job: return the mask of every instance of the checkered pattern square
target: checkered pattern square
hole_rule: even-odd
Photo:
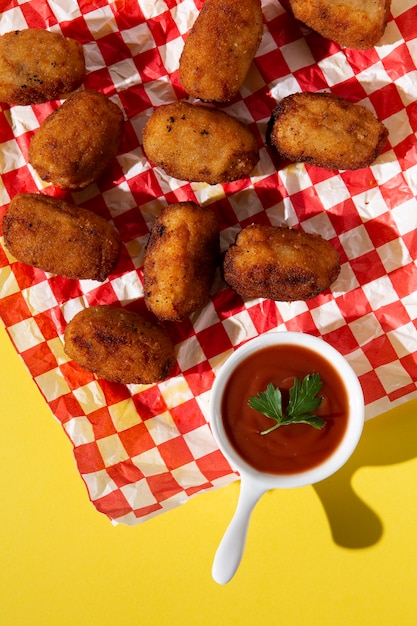
[[[0,33],[29,27],[50,29],[76,39],[83,45],[87,70],[84,86],[105,93],[123,109],[126,123],[120,151],[104,179],[82,191],[70,193],[42,182],[28,163],[29,141],[45,118],[61,104],[57,101],[22,108],[0,104],[0,219],[16,193],[41,191],[91,209],[114,223],[123,241],[120,262],[106,282],[67,280],[24,265],[11,257],[0,238],[0,318],[46,402],[72,442],[77,467],[96,509],[115,521],[133,525],[181,504],[194,494],[222,486],[238,477],[216,447],[207,421],[211,387],[219,368],[238,345],[262,333],[286,329],[319,335],[345,355],[355,370],[364,390],[367,418],[374,417],[395,405],[417,396],[417,201],[417,8],[407,0],[393,1],[389,23],[381,43],[369,51],[343,49],[294,21],[285,1],[265,0],[262,4],[264,27],[262,42],[237,99],[223,108],[249,125],[258,139],[261,158],[250,179],[212,186],[171,179],[146,161],[142,148],[142,129],[154,107],[186,97],[178,76],[179,58],[187,35],[203,4],[203,0],[119,0],[79,1],[4,0]],[[177,362],[172,378],[157,385],[119,385],[100,380],[68,359],[63,350],[63,334],[67,323],[81,308],[98,304],[119,304],[144,313],[142,273],[144,251],[153,221],[163,205],[188,199],[210,207],[219,219],[222,252],[227,249],[240,229],[251,222],[302,227],[306,232],[319,232],[337,248],[342,262],[341,275],[327,292],[310,301],[287,303],[242,298],[227,287],[218,271],[209,304],[186,320],[170,324],[168,330],[176,346]],[[296,91],[328,91],[370,108],[389,129],[388,144],[374,164],[361,170],[336,172],[299,164],[282,163],[265,143],[267,122],[279,99]]]

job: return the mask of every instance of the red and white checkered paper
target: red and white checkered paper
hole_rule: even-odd
[[[224,485],[237,477],[220,453],[207,424],[210,391],[217,370],[239,344],[264,332],[287,329],[319,335],[346,356],[358,375],[364,391],[367,419],[417,395],[417,251],[417,4],[411,0],[393,0],[390,19],[380,45],[368,51],[344,50],[295,22],[283,1],[263,0],[264,36],[240,95],[223,109],[249,125],[259,141],[261,158],[250,179],[212,186],[173,179],[149,164],[142,150],[142,129],[151,112],[160,105],[186,97],[178,78],[178,65],[185,38],[204,0],[64,0],[1,0],[0,33],[28,27],[46,28],[82,42],[88,67],[84,86],[105,93],[123,109],[126,121],[123,141],[118,156],[103,180],[81,192],[68,193],[42,182],[27,161],[30,137],[59,101],[28,107],[0,105],[0,218],[15,193],[40,191],[68,199],[113,220],[123,239],[122,260],[106,282],[67,280],[18,263],[0,246],[0,316],[17,350],[52,411],[71,440],[77,467],[95,507],[115,522],[134,524],[183,503],[194,494]],[[120,385],[98,380],[69,360],[63,350],[63,331],[68,321],[84,306],[116,303],[144,313],[142,278],[143,253],[151,225],[161,208],[168,203],[189,200],[211,207],[220,221],[222,250],[226,249],[241,228],[252,222],[294,226],[323,235],[339,250],[342,262],[341,274],[329,291],[308,302],[281,303],[256,299],[241,299],[217,275],[210,303],[184,322],[166,325],[176,345],[177,364],[173,377],[158,385]],[[326,90],[372,109],[389,130],[389,143],[374,164],[362,170],[333,172],[300,164],[282,165],[264,142],[267,123],[278,100],[292,92]]]

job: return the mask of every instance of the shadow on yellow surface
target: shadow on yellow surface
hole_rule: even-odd
[[[393,465],[417,458],[417,419],[414,411],[405,412],[399,407],[390,412],[389,417],[385,415],[366,422],[361,440],[354,454],[346,465],[330,478],[315,485],[314,488],[322,503],[329,521],[334,542],[341,546],[354,549],[370,546],[378,542],[383,533],[383,524],[377,512],[372,510],[356,493],[352,485],[354,475],[361,468]]]

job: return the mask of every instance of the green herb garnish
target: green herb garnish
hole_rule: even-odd
[[[322,401],[322,397],[316,397],[323,384],[319,373],[307,374],[301,383],[300,378],[295,378],[293,387],[289,391],[289,402],[284,414],[282,408],[282,395],[280,390],[271,383],[268,384],[266,391],[260,392],[256,395],[249,398],[248,405],[255,410],[260,412],[269,418],[273,419],[276,423],[271,427],[259,433],[264,435],[269,433],[281,426],[296,423],[306,423],[317,429],[321,429],[325,424],[325,420],[312,412],[318,408]]]

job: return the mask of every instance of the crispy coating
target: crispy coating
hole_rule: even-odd
[[[100,305],[83,309],[70,321],[65,330],[64,337],[66,354],[83,368],[96,374],[100,378],[113,382],[127,384],[149,384],[158,382],[167,378],[175,362],[174,347],[165,329],[145,319],[139,313],[108,305]]]
[[[86,90],[74,94],[44,120],[37,132],[32,137],[29,149],[29,161],[43,180],[54,184],[64,189],[82,189],[98,179],[114,158],[118,151],[123,130],[123,114],[120,108],[104,95],[93,90]]]
[[[369,166],[381,152],[387,140],[388,132],[385,126],[366,108],[328,93],[314,93],[306,92],[293,94],[284,98],[278,105],[271,116],[269,142],[276,148],[280,155],[293,161],[300,161],[331,170],[353,170]]]
[[[180,82],[189,95],[207,102],[227,102],[234,98],[246,78],[251,63],[260,44],[263,30],[261,5],[260,0],[206,0],[186,40],[180,60],[179,71]]]
[[[383,35],[390,13],[391,0],[289,0],[292,11],[296,18],[327,39],[334,41],[345,47],[356,49],[369,49],[376,45]]]
[[[64,98],[82,84],[85,74],[85,63],[82,45],[77,41],[69,38],[65,38],[62,34],[34,28],[23,29],[6,33],[0,37],[0,101],[17,105],[29,105]]]
[[[227,283],[240,295],[255,298],[264,298],[280,301],[308,300],[316,296],[328,288],[336,279],[340,271],[340,257],[331,244],[318,235],[283,227],[252,224],[239,232],[235,243],[226,252],[224,262],[224,276]]]
[[[169,175],[178,179],[215,184],[233,181],[249,176],[259,159],[259,151],[255,137],[249,129],[238,120],[222,111],[181,101],[161,106],[155,110],[148,120],[143,131],[143,145],[145,153],[150,162],[160,167]]]
[[[115,266],[119,257],[121,242],[119,234],[113,226],[102,217],[89,210],[75,206],[59,199],[40,194],[23,193],[15,196],[3,218],[2,225],[5,245],[13,256],[21,262],[64,277],[74,279],[89,279],[104,281]]]
[[[145,254],[144,265],[144,288],[145,302],[148,308],[159,320],[181,320],[204,305],[208,301],[219,256],[219,233],[217,220],[211,209],[200,207],[191,201],[167,206],[159,215],[153,226]]]

